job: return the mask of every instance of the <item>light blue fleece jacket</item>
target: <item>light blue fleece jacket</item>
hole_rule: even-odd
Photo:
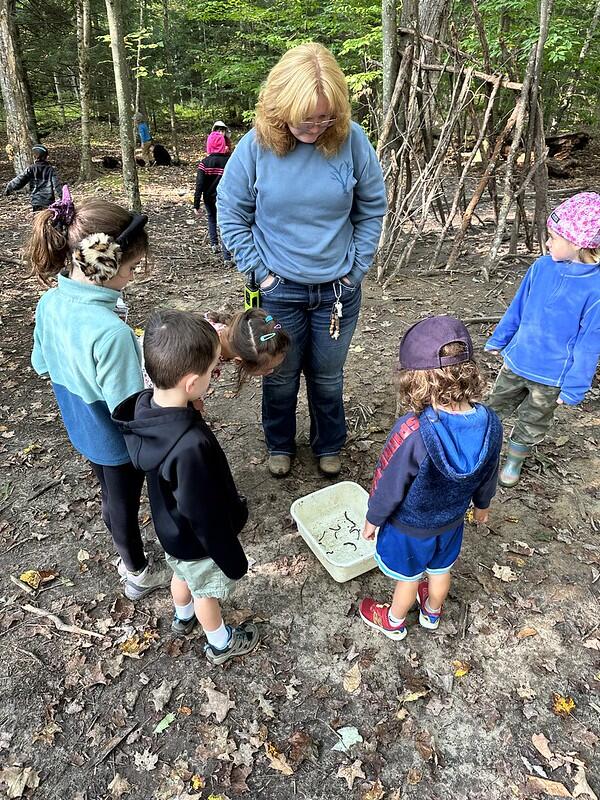
[[[217,215],[222,238],[227,248],[234,253],[238,269],[244,273],[254,272],[259,283],[272,273],[302,284],[327,283],[345,276],[354,284],[360,283],[371,264],[376,250],[387,204],[382,172],[374,150],[362,128],[352,122],[350,134],[335,157],[327,158],[312,144],[297,143],[294,149],[282,157],[258,145],[254,128],[242,138],[229,160],[217,191]]]
[[[517,375],[540,384],[562,388],[559,397],[566,404],[575,405],[582,401],[592,382],[600,354],[600,264],[586,264],[574,262],[556,262],[548,255],[537,259],[527,272],[513,300],[485,346],[485,350],[500,350],[508,368]]]
[[[141,367],[141,356],[134,332],[116,315],[115,306],[120,295],[118,291],[73,280],[63,275],[58,276],[58,286],[47,291],[39,301],[36,311],[32,365],[37,373],[49,375],[68,435],[75,449],[92,462],[107,466],[123,464],[130,460],[123,436],[109,415],[119,403],[144,388]]]

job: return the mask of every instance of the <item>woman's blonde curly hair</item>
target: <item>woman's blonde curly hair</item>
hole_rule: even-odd
[[[470,360],[440,368],[423,370],[400,370],[397,377],[398,400],[400,405],[411,409],[416,413],[420,413],[428,406],[438,407],[481,400],[486,388],[486,383],[475,361]],[[440,352],[440,356],[456,356],[465,352],[465,345],[461,342],[453,342],[444,346]]]
[[[330,51],[322,45],[313,42],[298,46],[285,53],[269,74],[261,90],[256,108],[255,126],[258,144],[282,157],[295,148],[297,141],[288,128],[289,124],[296,125],[314,114],[320,95],[327,100],[330,116],[337,121],[324,131],[314,145],[327,159],[336,154],[349,135],[351,110],[346,80],[336,60]]]

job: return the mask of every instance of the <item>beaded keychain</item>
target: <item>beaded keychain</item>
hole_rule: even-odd
[[[332,308],[330,319],[329,333],[332,339],[337,340],[340,334],[340,320],[342,317],[342,313],[343,309],[341,299],[341,286],[339,286],[339,282],[334,282],[333,287],[335,298]]]

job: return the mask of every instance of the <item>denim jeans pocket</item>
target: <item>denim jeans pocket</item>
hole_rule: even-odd
[[[281,284],[283,279],[279,276],[275,275],[272,283],[268,287],[264,288],[260,287],[260,294],[263,296],[270,296]]]
[[[337,281],[341,289],[351,294],[355,292],[360,287],[360,283],[354,284],[348,284],[341,279]]]

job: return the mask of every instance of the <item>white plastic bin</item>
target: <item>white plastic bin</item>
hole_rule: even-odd
[[[336,582],[345,582],[372,569],[376,566],[374,559],[375,543],[364,540],[361,535],[367,509],[368,493],[358,484],[347,480],[324,488],[296,500],[290,508],[290,512],[297,525],[299,531],[309,547]]]

